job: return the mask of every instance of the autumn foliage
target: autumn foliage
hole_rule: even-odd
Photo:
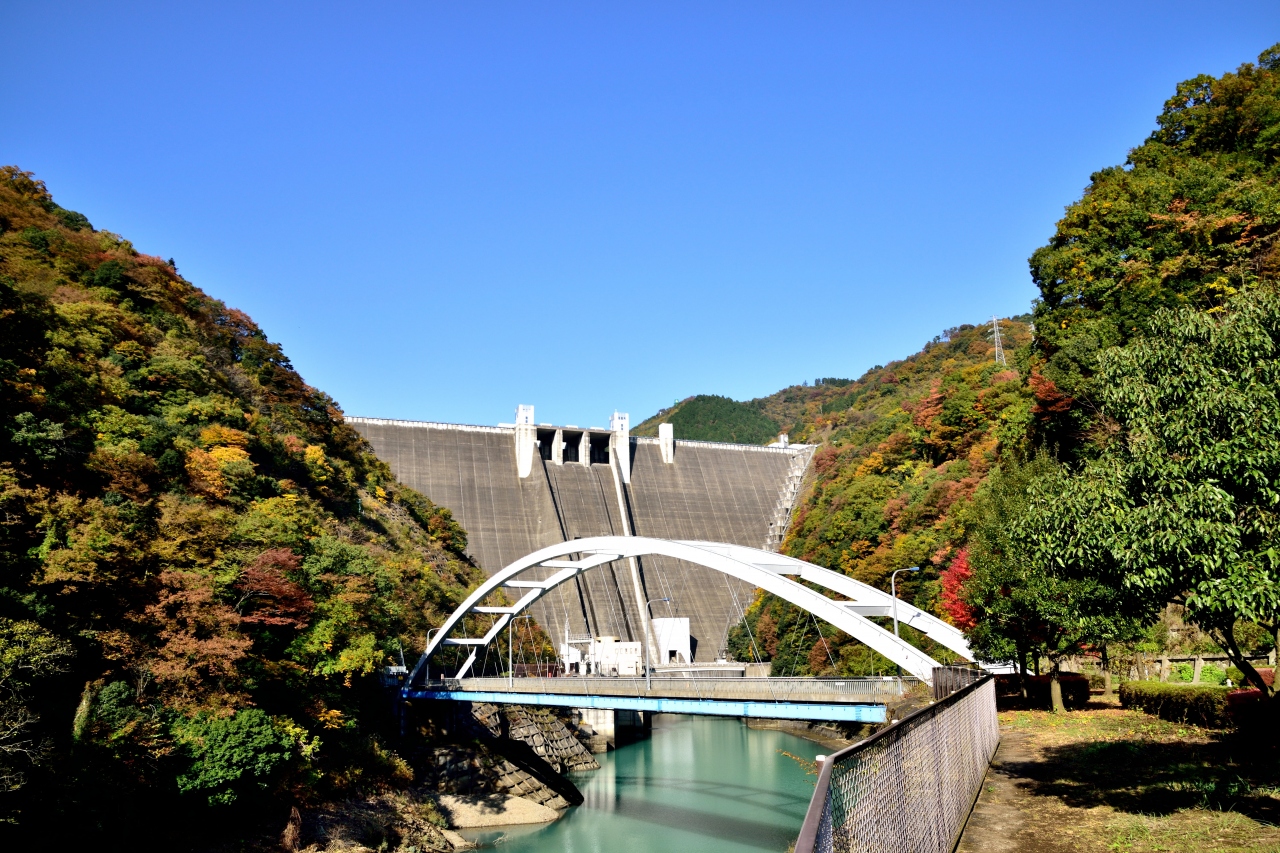
[[[12,166],[0,169],[0,506],[0,657],[15,675],[0,675],[0,825],[40,827],[68,823],[140,842],[130,828],[144,818],[157,844],[193,833],[230,831],[253,810],[384,785],[386,728],[394,723],[376,680],[379,669],[413,650],[483,576],[465,556],[466,536],[447,510],[397,483],[328,397],[305,383],[284,354],[248,316],[203,294],[166,261],[138,253],[128,241],[57,205],[39,179]]]
[[[972,573],[969,565],[967,548],[960,548],[947,568],[940,575],[941,584],[940,605],[949,622],[964,631],[969,631],[976,626],[971,606],[964,600],[964,582],[969,579]]]

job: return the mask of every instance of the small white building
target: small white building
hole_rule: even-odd
[[[566,673],[577,673],[583,658],[583,653],[579,649],[567,644],[560,645],[560,657]]]
[[[559,647],[560,658],[566,674],[579,674],[631,676],[643,675],[643,649],[641,642],[621,642],[617,636],[592,637],[588,635],[576,636],[570,635],[566,629],[565,640]]]
[[[593,673],[601,675],[635,676],[643,674],[642,654],[642,642],[621,642],[615,637],[601,637],[594,639],[590,647],[588,663]]]
[[[653,662],[653,666],[674,665],[679,664],[692,665],[692,657],[690,635],[690,619],[686,617],[673,617],[651,619],[657,659]]]

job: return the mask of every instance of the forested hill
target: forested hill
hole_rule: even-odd
[[[686,440],[715,441],[750,444],[767,444],[776,440],[779,432],[778,424],[764,414],[755,403],[740,403],[727,397],[712,395],[697,395],[681,401],[638,424],[631,433],[641,436],[657,436],[659,423],[670,422],[677,438]]]
[[[362,790],[412,772],[380,743],[379,729],[391,720],[374,671],[422,646],[422,638],[482,576],[463,555],[465,535],[446,511],[395,482],[328,396],[308,386],[250,318],[208,296],[181,277],[173,262],[139,253],[128,241],[59,206],[31,174],[9,166],[0,171],[0,678],[0,824],[34,827],[77,826],[81,843],[102,834],[161,844],[167,828],[231,827],[250,810]]]
[[[913,590],[949,560],[950,507],[970,496],[1002,451],[1023,448],[1032,421],[1034,401],[1025,381],[1031,334],[1026,317],[1000,320],[1007,364],[996,363],[991,324],[952,328],[907,359],[874,369],[848,385],[832,379],[815,386],[790,388],[766,400],[791,422],[794,440],[821,445],[812,462],[812,481],[795,516],[785,547],[794,556],[840,569],[864,582],[879,584],[891,570],[919,564],[927,570],[911,581]]]
[[[1279,44],[1221,78],[1202,75],[1177,85],[1149,136],[1120,164],[1094,172],[1083,197],[1068,206],[1049,243],[1032,253],[1029,269],[1041,295],[1034,305],[1034,338],[1026,316],[1003,323],[1009,366],[995,365],[986,327],[953,329],[908,360],[873,370],[854,383],[830,379],[748,403],[800,440],[821,444],[783,548],[786,552],[887,588],[889,572],[919,565],[922,571],[898,577],[904,596],[966,628],[975,649],[989,659],[1052,660],[1110,643],[1130,642],[1165,604],[1179,601],[1247,672],[1245,636],[1280,638],[1280,585],[1273,580],[1275,522],[1275,429],[1275,418],[1276,277],[1280,270],[1280,52]],[[776,599],[761,595],[732,639],[736,657],[770,656],[779,675],[871,673],[885,664]],[[1214,501],[1189,507],[1181,499],[1214,493]],[[928,640],[906,633],[932,653]],[[1250,676],[1263,693],[1272,687]]]
[[[1028,382],[1032,335],[1028,315],[1000,321],[1007,364],[996,363],[992,324],[964,325],[944,331],[909,358],[874,368],[856,380],[828,378],[739,404],[722,397],[693,397],[644,422],[635,432],[655,435],[658,422],[671,421],[677,438],[692,438],[686,425],[693,421],[704,436],[721,423],[760,420],[790,434],[792,441],[820,444],[783,550],[787,553],[877,585],[886,585],[889,571],[919,565],[922,572],[899,580],[906,598],[932,610],[938,609],[940,571],[947,566],[964,534],[950,510],[970,498],[1003,452],[1024,450],[1035,415],[1035,398]],[[820,644],[816,630],[793,632],[789,620],[803,615],[763,597],[751,617],[753,621],[766,611],[764,656],[774,658],[780,673],[865,672],[875,666],[861,647],[835,635]],[[717,440],[733,440],[726,431],[709,433]],[[740,658],[755,656],[744,646],[734,650]],[[856,655],[842,664],[830,656]]]
[[[885,401],[891,399],[890,409],[931,386],[934,380],[943,381],[951,365],[995,354],[990,323],[979,327],[966,324],[946,331],[924,346],[922,352],[902,361],[872,368],[859,379],[819,378],[812,384],[794,385],[764,397],[739,402],[719,395],[698,395],[686,398],[642,421],[630,431],[637,436],[657,436],[660,423],[672,423],[677,439],[759,444],[769,444],[786,432],[791,441],[819,441],[830,434],[850,411],[885,411]],[[1001,321],[1009,363],[1017,346],[1029,342],[1029,315]]]
[[[991,324],[961,326],[947,330],[909,358],[874,368],[857,380],[821,379],[813,385],[793,386],[748,404],[789,429],[793,441],[819,444],[783,550],[793,556],[841,571],[867,583],[886,587],[889,571],[919,565],[922,572],[898,578],[903,597],[933,611],[938,609],[940,571],[946,567],[963,532],[951,511],[970,498],[1004,451],[1024,449],[1034,414],[1034,398],[1026,382],[1032,335],[1027,316],[999,321],[1007,364],[997,364]],[[806,614],[764,595],[749,611],[750,634],[738,628],[731,637],[731,649],[740,660],[760,655],[774,660],[776,675],[863,674],[884,670],[884,662],[848,638],[811,623]]]

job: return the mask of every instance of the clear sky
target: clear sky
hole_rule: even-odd
[[[334,395],[348,414],[479,423],[511,421],[516,403],[535,403],[538,421],[602,426],[616,407],[638,420],[679,398],[705,392],[747,399],[820,376],[855,377],[872,365],[908,355],[948,326],[1027,311],[1035,294],[1025,262],[1097,168],[1117,163],[1154,128],[1154,118],[1180,79],[1234,69],[1280,39],[1280,4],[1273,2],[1028,3],[474,2],[113,4],[10,0],[6,5],[0,159],[38,173],[59,201],[152,254],[175,258],[182,274],[209,293],[253,315],[309,382]]]

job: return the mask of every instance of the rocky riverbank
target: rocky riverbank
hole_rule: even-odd
[[[449,719],[422,721],[422,742],[455,741],[414,750],[410,760],[416,771],[412,785],[405,789],[294,812],[281,837],[282,846],[291,853],[357,853],[364,850],[409,851],[452,851],[472,847],[454,829],[545,822],[557,819],[565,809],[582,801],[581,793],[563,774],[570,771],[598,769],[599,765],[583,743],[592,733],[579,729],[575,721],[547,710],[510,705],[459,705]]]

